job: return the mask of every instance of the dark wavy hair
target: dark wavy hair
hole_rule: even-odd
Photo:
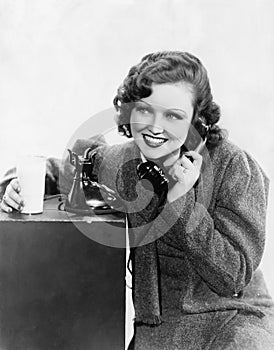
[[[130,126],[130,117],[134,102],[151,95],[152,91],[151,87],[152,83],[159,84],[184,82],[190,86],[194,96],[193,107],[194,111],[192,121],[193,125],[198,119],[202,119],[209,128],[207,136],[207,146],[217,146],[224,137],[225,132],[215,124],[220,120],[220,108],[213,100],[207,72],[199,59],[191,54],[186,52],[174,51],[162,51],[154,53],[148,54],[142,58],[140,62],[129,70],[128,74],[119,88],[113,102],[117,112],[116,122],[118,126],[119,133],[128,137],[132,137]]]

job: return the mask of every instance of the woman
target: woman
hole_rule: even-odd
[[[113,101],[118,113],[117,118],[118,130],[134,141],[124,145],[99,147],[94,169],[103,183],[116,190],[127,209],[130,229],[133,288],[133,298],[135,310],[135,333],[130,349],[247,349],[274,349],[273,305],[258,267],[263,254],[265,238],[265,222],[268,188],[268,179],[253,158],[226,139],[224,132],[217,126],[220,116],[219,108],[213,101],[207,73],[200,60],[190,54],[177,52],[160,52],[146,55],[137,66],[132,67]],[[20,195],[18,182],[14,178],[7,187],[0,207],[6,211],[17,209],[24,202]],[[149,179],[152,185],[148,186],[145,180]]]

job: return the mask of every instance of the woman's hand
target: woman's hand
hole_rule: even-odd
[[[188,192],[195,184],[199,177],[203,159],[201,155],[194,151],[190,151],[185,153],[182,157],[174,162],[174,159],[169,159],[164,162],[164,166],[169,168],[168,172],[171,177],[176,181],[175,185],[169,189],[167,197],[168,202],[172,202]],[[189,156],[194,160],[192,161],[186,156]]]
[[[12,180],[11,181],[6,188],[6,190],[1,202],[0,205],[1,210],[5,212],[9,213],[13,211],[13,209],[20,211],[24,204],[23,198],[20,194],[20,185],[17,178],[16,180],[16,178]]]

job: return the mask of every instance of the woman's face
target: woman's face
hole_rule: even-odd
[[[155,160],[161,158],[164,160],[171,155],[179,154],[180,148],[185,142],[191,122],[193,114],[193,93],[187,84],[181,82],[179,83],[157,84],[152,84],[152,94],[148,97],[142,99],[136,102],[134,108],[132,109],[130,122],[132,135],[136,143],[140,150],[147,159]]]

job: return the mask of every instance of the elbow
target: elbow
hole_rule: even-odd
[[[248,285],[252,278],[253,274],[255,261],[251,259],[245,254],[240,254],[237,263],[229,270],[225,272],[227,273],[222,274],[221,283],[221,288],[219,294],[225,297],[229,297],[233,296],[234,297],[240,295],[247,285]]]
[[[234,297],[240,295],[244,289],[248,284],[250,281],[252,277],[252,269],[249,268],[248,269],[244,263],[239,270],[233,274],[227,273],[221,275],[219,279],[215,279],[214,284],[211,289],[216,293],[221,296],[224,297]]]
[[[241,293],[245,286],[245,283],[242,282],[238,283],[234,281],[236,280],[231,279],[228,281],[224,281],[217,283],[219,284],[211,285],[210,287],[214,293],[215,293],[222,297],[233,297],[237,296]]]
[[[244,284],[240,283],[235,283],[235,281],[231,280],[230,280],[211,287],[212,290],[217,294],[222,297],[233,297],[238,295],[244,288],[245,287]]]

